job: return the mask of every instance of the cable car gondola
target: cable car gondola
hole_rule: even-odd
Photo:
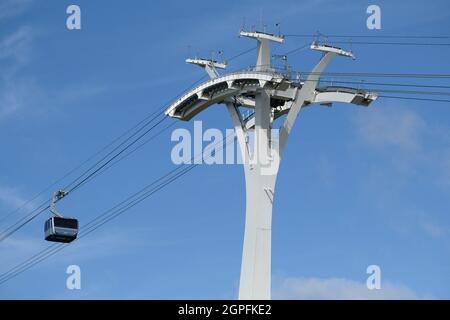
[[[45,240],[55,242],[69,243],[76,239],[78,232],[78,220],[73,218],[67,218],[60,215],[56,210],[56,202],[63,198],[68,193],[64,191],[57,191],[54,195],[52,201],[50,205],[50,210],[54,216],[47,220],[44,227],[45,233]]]

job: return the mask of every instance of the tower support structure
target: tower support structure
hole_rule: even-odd
[[[255,39],[257,43],[256,65],[253,70],[246,70],[221,76],[210,68],[218,65],[216,61],[187,61],[205,68],[211,79],[197,87],[190,90],[171,105],[166,112],[169,116],[183,120],[189,120],[207,107],[219,103],[225,104],[231,117],[242,157],[245,176],[246,202],[245,225],[238,299],[271,299],[271,254],[272,232],[272,212],[276,181],[280,163],[288,138],[301,109],[316,103],[328,106],[335,102],[349,103],[363,106],[367,106],[378,97],[375,93],[352,88],[318,87],[320,75],[335,55],[353,57],[352,53],[335,47],[312,44],[311,49],[323,52],[323,56],[303,82],[296,82],[273,69],[270,64],[270,46],[271,42],[284,43],[284,37],[261,32],[249,32],[241,31],[240,36]],[[285,115],[277,135],[273,129],[275,119]],[[245,118],[239,108],[252,109],[253,113]]]

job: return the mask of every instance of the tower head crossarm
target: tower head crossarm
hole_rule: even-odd
[[[250,38],[257,40],[257,59],[255,69],[257,71],[265,71],[270,69],[270,42],[284,43],[284,36],[277,36],[269,33],[263,32],[259,32],[255,31],[249,32],[241,30],[240,32],[240,36]]]
[[[186,59],[186,63],[196,65],[202,67],[207,73],[211,79],[217,78],[219,75],[217,71],[217,69],[225,69],[228,65],[224,62],[219,62],[214,60],[197,58],[192,58],[194,59],[188,58],[190,59]]]
[[[306,101],[313,102],[319,80],[322,73],[326,67],[331,61],[334,56],[341,56],[355,59],[352,52],[328,45],[319,45],[315,42],[313,42],[310,47],[313,50],[324,52],[324,55],[309,74],[305,82],[300,89],[298,89],[295,97],[292,103],[285,119],[280,129],[279,148],[281,154],[285,147],[288,136],[291,131],[300,110],[304,106]],[[363,97],[368,101],[367,104],[377,98],[374,96]],[[351,101],[355,101],[352,98]]]

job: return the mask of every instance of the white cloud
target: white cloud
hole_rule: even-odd
[[[83,239],[78,239],[47,260],[51,263],[36,264],[36,268],[41,265],[44,267],[58,263],[71,263],[75,264],[94,259],[102,259],[108,256],[117,256],[135,249],[142,250],[137,243],[145,247],[145,241],[138,241],[148,233],[148,229],[140,228],[141,233],[136,240],[135,234],[136,229],[114,228],[110,228],[105,230],[100,229]],[[7,261],[9,262],[0,264],[0,274],[8,270],[12,267],[35,255],[43,249],[48,247],[51,243],[44,240],[43,226],[37,226],[42,233],[36,237],[36,232],[33,232],[34,236],[30,235],[16,234],[0,242],[0,252],[3,262]]]
[[[26,202],[26,199],[21,195],[19,193],[17,189],[8,187],[4,187],[0,186],[0,204],[1,204],[5,207],[12,208],[16,208],[22,205]]]
[[[69,245],[63,246],[61,250],[56,250],[57,246],[48,249],[52,244],[44,240],[42,225],[41,227],[43,233],[39,236],[23,235],[15,235],[0,242],[0,252],[1,256],[0,271],[0,277],[16,267],[27,261],[38,262],[34,264],[26,264],[31,269],[24,269],[23,275],[28,274],[33,272],[33,270],[50,268],[58,264],[78,264],[95,259],[103,259],[108,256],[114,255],[115,256],[125,252],[127,247],[132,246],[128,240],[132,237],[122,231],[96,234],[88,240],[76,241]],[[40,259],[49,256],[41,261]],[[42,252],[45,248],[47,251]],[[55,251],[55,254],[50,254]],[[12,284],[15,281],[11,280]]]
[[[289,278],[275,278],[274,284],[273,295],[273,299],[302,299],[307,300],[311,299],[328,300],[338,300],[349,299],[353,300],[382,299],[419,299],[421,298],[412,290],[406,286],[385,281],[382,282],[382,288],[378,290],[371,290],[367,289],[366,284],[362,282],[341,278],[330,278],[326,279],[316,278],[291,277]]]
[[[421,148],[423,131],[426,129],[426,124],[418,114],[410,110],[405,110],[396,105],[389,105],[384,108],[373,108],[369,112],[361,113],[356,119],[356,128],[359,136],[368,146],[377,148],[394,147],[399,148],[404,151],[414,151]]]
[[[438,177],[445,188],[449,188],[450,186],[450,148],[446,149],[448,150],[444,150],[438,154],[436,162],[440,164],[440,169]],[[450,134],[447,133],[446,137],[450,137]]]
[[[450,132],[447,125],[436,121],[428,125],[420,114],[399,104],[387,103],[382,107],[374,108],[358,115],[355,120],[355,128],[364,145],[381,154],[386,155],[387,162],[382,169],[376,168],[382,179],[390,184],[394,181],[399,185],[410,186],[412,179],[419,181],[426,180],[430,185],[434,184],[447,190],[450,185],[450,151],[448,147],[450,142]],[[439,223],[438,213],[433,213],[428,210],[422,211],[418,209],[414,210],[410,208],[407,214],[407,218],[402,217],[403,221],[396,229],[402,232],[419,233],[441,240],[449,235],[449,229]],[[388,201],[381,200],[378,193],[378,203],[386,203],[391,200],[391,194],[387,195]],[[381,183],[376,179],[375,184]],[[370,181],[370,177],[366,181]]]
[[[29,57],[30,50],[30,46],[33,38],[33,33],[32,29],[26,26],[22,26],[22,27],[0,40],[0,60],[13,59],[15,63],[23,64],[27,62]]]
[[[0,40],[0,66],[2,70],[0,74],[0,120],[4,119],[22,110],[27,109],[27,115],[38,113],[49,106],[58,107],[85,98],[105,93],[108,89],[105,85],[97,83],[88,83],[72,85],[67,85],[60,88],[53,88],[51,92],[40,86],[33,76],[19,76],[17,72],[23,67],[30,62],[32,48],[32,44],[35,34],[29,27],[24,26]]]
[[[323,155],[322,155],[318,157],[317,167],[318,173],[319,180],[320,179],[324,186],[330,186],[334,183],[336,174],[336,169],[333,162]]]
[[[440,225],[437,224],[429,220],[421,220],[419,224],[419,225],[424,232],[430,236],[434,238],[442,238],[446,236],[448,231],[444,226]]]
[[[1,0],[0,3],[0,21],[5,20],[5,19],[14,17],[22,13],[31,4],[32,0]]]
[[[27,104],[35,100],[39,90],[36,84],[31,80],[18,78],[15,73],[29,61],[33,34],[30,28],[26,27],[22,27],[0,40],[0,66],[2,70],[0,82],[0,120],[16,112],[22,108]]]
[[[36,102],[42,95],[41,89],[39,87],[35,82],[36,81],[22,79],[12,80],[12,79],[4,82],[3,86],[0,86],[0,119],[4,118],[22,109],[26,106]]]
[[[0,247],[2,250],[2,258],[6,261],[12,262],[18,259],[23,255],[35,254],[42,247],[42,243],[35,238],[30,236],[20,236],[16,237],[11,237],[7,238],[1,242]]]

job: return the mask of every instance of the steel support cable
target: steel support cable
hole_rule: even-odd
[[[179,178],[197,166],[197,164],[193,164],[177,175],[171,179],[164,183],[160,185],[149,193],[146,194],[140,198],[131,203],[130,205],[125,207],[118,211],[114,212],[114,215],[110,216],[103,220],[97,225],[88,230],[87,232],[80,235],[79,240],[96,230],[103,225],[123,213],[127,211],[146,199],[166,186]],[[52,256],[64,248],[68,246],[63,244],[56,244],[56,246],[50,245],[48,249],[44,251],[44,254],[39,255],[33,260],[29,261],[13,272],[9,272],[7,275],[0,277],[0,285],[6,282],[20,274],[26,271],[30,268]]]
[[[228,61],[228,62],[236,59],[242,56],[255,50],[256,50],[256,47],[252,47],[237,54],[226,60]]]
[[[436,99],[428,98],[410,97],[395,96],[385,95],[380,95],[378,96],[382,98],[395,99],[412,100],[421,101],[440,102],[450,103],[450,99]]]
[[[23,218],[29,218],[23,223],[19,223],[24,220],[22,220],[5,230],[0,237],[0,241],[1,241],[8,237],[26,224],[34,219],[38,215],[49,208],[47,206],[34,215],[30,214],[30,215]],[[116,158],[116,156],[120,155],[124,150],[114,157],[114,159],[110,159],[107,163],[103,165],[92,173],[88,175],[88,176],[75,186],[76,187],[70,191],[72,191],[82,185],[86,183],[92,176],[96,175],[98,171],[99,171],[110,162]],[[444,102],[448,102],[447,100],[439,99],[427,99],[404,97],[383,95],[379,97],[392,98],[403,99],[416,100],[429,101]],[[18,224],[20,224],[19,226],[11,231],[8,231],[12,228]],[[421,74],[422,77],[426,74]],[[396,93],[402,93],[401,91]],[[419,93],[425,93],[424,91]],[[414,74],[416,76],[419,74]],[[134,141],[132,144],[136,143]],[[426,75],[429,76],[431,75]]]
[[[402,98],[400,97],[395,97],[398,98]],[[428,74],[427,77],[429,76]],[[410,76],[409,74],[408,76]],[[250,51],[250,50],[249,49],[249,51]],[[440,101],[440,100],[439,99],[439,101]]]
[[[383,77],[390,78],[388,77],[407,78],[423,78],[430,79],[428,78],[437,79],[450,79],[450,74],[446,73],[382,73],[360,72],[325,72],[317,73],[319,72],[301,71],[292,71],[292,73],[296,73],[299,75],[312,75],[335,76],[340,76],[345,77],[349,76],[356,77]]]
[[[27,224],[33,220],[42,213],[46,211],[50,208],[50,205],[46,204],[49,202],[44,202],[38,207],[32,211],[26,216],[22,218],[18,221],[12,225],[8,227],[3,231],[0,234],[0,242],[2,242]]]
[[[0,233],[0,242],[4,240],[19,230],[24,226],[33,220],[42,213],[49,209],[50,205],[45,205],[51,200],[47,200],[18,221]],[[158,116],[162,114],[165,109],[165,105],[161,108],[159,108],[154,112],[147,116],[137,124],[106,146],[99,152],[85,161],[85,163],[96,155],[122,138],[128,133],[135,129],[149,118],[153,116],[153,117],[137,130],[131,137],[133,137],[154,121]],[[94,174],[89,174],[87,178],[84,179],[76,185],[78,188],[85,184],[90,180],[97,176],[99,170],[95,170]],[[95,167],[96,166],[92,166],[72,182],[69,186],[73,184]],[[134,141],[123,150],[122,150],[119,155],[124,151],[136,143],[138,141]],[[191,85],[195,85],[207,77],[205,75]],[[94,165],[98,165],[102,160],[106,159],[106,155]],[[153,129],[146,131],[138,140]],[[20,207],[13,211],[15,214],[20,208]],[[185,90],[184,89],[177,97],[183,94]],[[125,142],[129,141],[130,137],[128,137]],[[29,199],[28,203],[35,199]],[[58,182],[64,178],[65,177],[58,179]],[[125,143],[123,142],[118,146],[121,146]],[[117,157],[114,156],[112,160],[113,160]],[[112,155],[111,151],[108,155]],[[71,172],[75,171],[75,167]],[[107,164],[112,161],[107,161]],[[100,171],[104,166],[102,165]],[[64,176],[70,175],[68,173]],[[165,116],[162,120],[166,119]],[[73,187],[71,191],[74,191]],[[39,195],[43,193],[43,190]],[[117,146],[114,151],[118,148]],[[51,187],[50,185],[47,189]],[[155,128],[156,126],[151,127]],[[77,167],[83,166],[81,165]]]
[[[117,204],[116,205],[95,218],[85,225],[83,230],[77,240],[83,238],[83,235],[93,232],[98,227],[110,220],[111,214],[114,214],[118,212],[126,212],[124,211],[132,202],[137,200],[135,198],[139,199],[139,195],[144,192],[150,187],[154,185],[159,181],[169,176],[183,167],[178,167],[145,187],[123,201]],[[9,270],[0,276],[0,285],[5,282],[24,271],[33,266],[41,261],[45,260],[48,256],[52,255],[67,245],[54,243],[42,250],[17,266]],[[180,173],[174,176],[178,177]],[[185,171],[181,171],[182,174]],[[193,168],[192,166],[189,171]]]
[[[158,182],[168,177],[177,171],[179,171],[184,167],[177,167],[177,168],[166,174],[129,197],[106,211],[92,220],[83,227],[78,238],[80,240],[87,231],[91,232],[93,231],[89,231],[94,228],[101,223],[105,223],[111,215],[121,211],[136,200],[135,198],[139,199],[140,195],[153,186]],[[58,247],[64,247],[64,244],[57,244],[55,243],[50,245],[46,248],[42,250],[17,266],[9,270],[0,276],[0,284],[1,284],[11,278],[16,274],[18,274],[32,266],[38,263],[48,254],[52,255],[52,251],[59,251]],[[162,185],[163,183],[159,184]]]
[[[118,145],[105,155],[99,160],[92,165],[86,170],[80,176],[75,179],[69,184],[64,187],[63,190],[67,190],[71,189],[73,185],[77,185],[79,180],[83,179],[84,176],[89,175],[89,172],[93,170],[101,163],[107,159],[111,156],[130,140],[137,135],[156,120],[162,113],[161,111],[149,120],[142,126]],[[154,129],[154,126],[150,127]]]
[[[102,225],[113,219],[119,215],[133,207],[181,176],[188,172],[198,165],[195,160],[199,156],[197,155],[191,158],[192,164],[185,168],[181,166],[176,168],[153,182],[115,206],[85,225],[85,227],[94,224],[90,229],[83,230],[82,235],[78,238],[80,239],[99,228]],[[7,281],[22,272],[23,272],[52,255],[63,249],[66,245],[53,244],[28,259],[24,262],[5,273],[0,276],[0,284]],[[135,199],[124,207],[117,210],[96,224],[94,222],[128,201],[137,196],[166,177],[175,172],[180,170],[181,168],[183,170],[162,183],[152,190],[148,191],[140,196],[140,198]],[[229,137],[233,135],[231,134],[222,140],[226,145]]]
[[[98,216],[84,226],[89,228],[82,231],[79,240],[96,230],[100,227],[138,204],[176,180],[190,171],[198,165],[195,160],[198,155],[191,158],[192,163],[186,167],[181,166],[176,168],[154,181],[123,201],[116,205],[99,216]],[[0,285],[29,269],[35,265],[45,260],[58,252],[68,246],[63,244],[52,244],[35,255],[4,273],[0,277]],[[148,190],[149,188],[167,177],[169,178],[162,182],[152,189]],[[228,139],[232,134],[221,140],[223,149],[223,142],[227,143]],[[169,176],[177,171],[181,171],[171,177]],[[124,203],[125,205],[120,208]],[[110,211],[111,213],[107,215]]]
[[[288,56],[303,50],[304,49],[305,49],[311,45],[308,43],[293,49],[283,54],[284,55]]]
[[[158,115],[162,114],[163,111],[157,114],[159,108],[157,110],[142,120],[130,129],[103,148],[80,165],[73,169],[61,178],[29,200],[20,207],[16,209],[6,216],[9,216],[17,211],[46,191],[54,185],[64,179],[100,153],[119,140],[134,129],[140,125],[146,120],[153,116],[155,116],[145,123],[143,127],[139,128],[133,135],[129,137],[100,160],[72,182],[64,189],[72,188],[67,192],[70,193],[88,182],[92,178],[97,177],[100,170],[101,170],[118,156],[131,146],[135,144],[138,140],[147,134],[150,130],[145,131],[143,135],[139,136],[139,139],[135,140],[123,150],[122,150],[98,168],[89,174],[83,179],[80,182],[76,183],[80,179],[99,164],[120,147],[148,125],[153,122]],[[1,233],[0,234],[0,242],[7,238],[14,233],[33,220],[39,215],[49,209],[49,205],[38,211],[39,209],[49,201],[42,203],[39,207],[28,214],[19,221],[14,224]],[[241,56],[255,50],[255,48],[251,48],[240,53],[230,58],[229,61],[236,59]],[[198,83],[207,77],[203,76],[193,84],[190,87]],[[179,95],[183,94],[188,89],[184,89]],[[120,159],[119,161],[127,157],[130,153]],[[133,152],[141,147],[142,145],[133,150]],[[157,125],[165,119],[164,117]],[[106,171],[111,165],[103,171]],[[74,183],[75,187],[71,187]],[[152,126],[153,128],[157,126]]]
[[[450,43],[442,43],[420,42],[380,42],[358,41],[354,41],[348,40],[350,41],[331,41],[330,43],[334,44],[338,44],[359,45],[388,45],[409,46],[440,46],[438,47],[446,46],[450,46]]]
[[[148,129],[146,130],[137,137],[131,142],[128,144],[122,149],[93,171],[80,181],[75,184],[75,185],[70,187],[70,189],[66,188],[68,193],[69,194],[76,190],[77,189],[83,184],[93,177],[94,175],[122,154],[141,139],[145,136],[151,131],[159,125],[165,120],[167,119],[167,116],[164,116],[163,118],[158,121]]]
[[[92,179],[94,179],[108,170],[112,167],[125,159],[148,143],[153,140],[160,135],[170,128],[174,126],[176,123],[175,121],[172,122],[166,126],[154,135],[150,137],[129,151],[127,153],[116,159],[107,166],[105,167],[94,175],[93,174]],[[82,185],[79,186],[81,187],[86,183],[89,181],[85,181]]]
[[[140,197],[144,196],[150,192],[154,192],[152,190],[148,191],[148,189],[154,186],[159,183],[165,184],[167,182],[163,179],[172,179],[180,174],[184,175],[184,173],[176,172],[179,171],[184,172],[185,169],[189,171],[198,165],[196,160],[204,155],[201,153],[190,158],[191,164],[187,165],[187,169],[182,166],[178,166],[177,168],[173,169],[167,173],[146,186],[138,192],[134,194],[130,197],[123,201],[106,212],[98,216],[94,219],[84,226],[84,228],[91,228],[91,225],[96,223],[96,221],[103,221],[108,212],[114,209],[128,201],[133,197],[139,196]],[[229,138],[234,134],[230,134],[214,145],[222,144],[222,146],[219,150],[223,148],[224,144],[227,145]],[[144,193],[143,195],[139,195],[140,193]],[[85,229],[82,231],[86,233]],[[159,188],[159,186],[156,187]]]
[[[271,64],[258,66],[261,67],[267,67],[274,73],[286,73],[286,71],[289,71],[289,74],[299,76],[317,75],[327,76],[356,77],[378,77],[382,78],[384,77],[388,78],[392,77],[397,78],[413,78],[436,79],[450,79],[450,73],[395,73],[363,72],[317,72],[297,70],[287,70],[286,68],[277,67]],[[254,65],[247,68],[240,70],[243,71],[254,70],[257,66]]]
[[[146,193],[140,197],[132,201],[121,208],[113,211],[113,209],[120,206],[120,204],[105,212],[105,213],[91,221],[88,225],[94,223],[98,219],[98,223],[93,225],[87,229],[87,231],[80,233],[79,239],[81,239],[88,234],[94,231],[104,224],[138,204],[168,184],[172,182],[193,169],[197,165],[190,165],[190,166],[171,178],[157,186],[157,188],[152,189],[150,193]],[[68,245],[60,244],[52,244],[29,259],[0,276],[0,285],[5,282],[11,279],[17,275],[25,271],[66,247]],[[102,219],[100,218],[112,210],[112,214],[108,215]]]
[[[136,135],[143,130],[160,116],[164,114],[167,104],[171,101],[182,95],[186,90],[200,82],[206,78],[206,76],[202,76],[201,78],[196,81],[192,84],[186,89],[182,91],[176,96],[167,102],[160,108],[159,108],[149,116],[148,115],[147,119],[154,116],[142,126],[130,136],[105,156],[101,159],[94,165],[92,166],[82,175],[70,184],[63,189],[69,189],[70,187],[72,191],[76,187],[71,187],[77,181],[81,179],[81,177],[85,175],[94,168],[98,164],[116,151],[127,142]],[[142,138],[146,135],[167,118],[165,115],[164,117],[149,129],[147,129],[144,133],[139,136],[128,145],[124,148],[127,149],[133,145]],[[81,183],[77,183],[75,186],[81,185],[86,183],[84,182],[88,179],[84,178]],[[122,150],[118,153],[122,154],[124,150]],[[98,172],[96,169],[94,174]],[[116,158],[117,154],[113,157]],[[142,124],[142,120],[139,124]],[[91,177],[91,174],[87,175]],[[110,162],[108,159],[108,163]]]
[[[80,181],[75,184],[72,188],[67,191],[67,196],[73,192],[89,181],[102,169],[127,150],[164,121],[168,117],[165,116],[155,124],[145,131],[131,142],[115,154],[93,171]],[[50,206],[48,205],[43,208],[39,210],[34,210],[26,216],[14,224],[3,231],[0,235],[0,242],[3,241],[19,230],[49,208]],[[46,204],[44,202],[39,208]],[[105,161],[105,157],[101,159]],[[95,164],[98,165],[99,163]]]
[[[424,88],[445,89],[450,89],[450,86],[436,85],[411,84],[407,83],[388,83],[367,81],[361,80],[363,81],[348,81],[336,80],[332,78],[330,79],[326,79],[320,78],[319,82],[334,83],[350,84],[363,85],[363,86],[368,85],[382,86],[395,87],[409,87]],[[302,80],[302,82],[312,81],[316,81],[317,80],[312,80],[304,79],[306,80]]]
[[[43,190],[36,194],[30,199],[25,202],[17,208],[13,210],[0,219],[0,223],[6,219],[11,215],[15,213],[21,209],[41,195],[48,190],[53,186],[60,182],[94,158],[130,132],[135,129],[156,113],[159,109],[147,116],[132,127],[116,138],[111,142],[98,151],[80,164],[72,169]],[[228,59],[228,61],[234,60],[256,49],[253,46],[252,48],[246,50],[235,55]],[[178,96],[182,95],[185,91],[194,86],[203,80],[207,78],[206,74],[196,81],[187,88],[180,92]],[[170,103],[171,100],[166,103],[166,104]]]
[[[331,34],[329,35],[325,34],[321,34],[320,32],[315,34],[288,34],[284,37],[295,37],[310,38],[308,37],[315,38],[319,37],[326,38],[377,38],[396,39],[394,38],[403,39],[450,39],[450,36],[446,35],[345,35]]]
[[[67,172],[62,176],[56,180],[39,192],[34,195],[19,206],[0,218],[0,223],[4,221],[8,218],[16,213],[32,202],[44,193],[57,184],[81,168],[86,164],[120,140],[132,131],[140,126],[149,119],[162,109],[169,103],[174,99],[171,99],[166,102],[162,108],[159,108],[145,117],[133,126],[114,139],[112,141],[90,156],[85,160]],[[180,92],[175,98],[180,96],[187,90],[191,87],[194,86],[206,78],[206,76],[202,76],[202,77],[193,83],[187,88]],[[49,202],[51,200],[47,200],[45,203]]]
[[[18,207],[7,214],[0,219],[0,223],[4,221],[9,217],[17,212],[36,199],[41,195],[66,178],[71,175],[100,154],[106,150],[126,135],[130,132],[136,128],[157,112],[154,112],[146,117],[131,128],[126,131],[112,141],[90,156],[85,160],[78,165],[73,168],[39,192],[26,201]]]
[[[22,218],[17,222],[6,229],[0,234],[0,242],[4,240],[19,230],[24,226],[33,220],[42,213],[49,209],[48,200],[42,204],[38,208],[32,211],[27,215]],[[97,176],[100,170],[109,163],[117,157],[113,157],[103,165],[97,170],[93,172],[92,176],[89,176],[77,185],[77,189],[78,188],[87,183],[90,178],[94,179],[94,176]],[[120,158],[116,163],[122,160],[124,160]],[[123,151],[127,150],[129,148],[125,148]],[[163,132],[160,133],[154,136],[154,137],[158,135]],[[71,192],[76,189],[72,189]],[[122,153],[118,154],[119,155]]]
[[[380,88],[381,89],[368,88],[364,90],[377,92],[396,93],[408,94],[417,95],[429,95],[446,96],[450,96],[450,92],[429,91],[407,90],[395,90]]]

